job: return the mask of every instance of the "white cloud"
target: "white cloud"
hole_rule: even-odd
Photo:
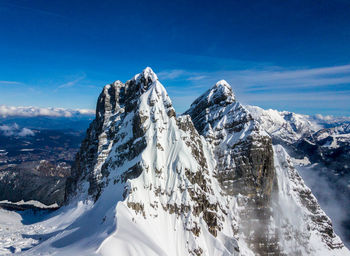
[[[1,131],[3,135],[7,136],[11,136],[14,135],[14,130],[15,130],[17,129],[13,126],[5,125],[1,125],[0,127],[0,131]]]
[[[160,80],[167,80],[182,79],[192,81],[201,80],[207,77],[206,75],[201,75],[201,73],[196,72],[192,72],[184,70],[176,69],[172,69],[174,70],[166,70],[158,73],[157,76],[158,76]]]
[[[94,115],[95,111],[90,109],[76,109],[54,108],[50,108],[28,107],[18,107],[12,106],[0,105],[0,116],[3,117],[11,116],[32,117],[40,116],[59,117],[71,117],[79,115]]]
[[[172,80],[170,79],[175,79],[185,75],[187,72],[183,70],[175,69],[174,70],[170,70],[164,71],[157,73],[157,75],[159,78],[160,79],[167,79],[165,80],[169,79]]]
[[[187,80],[194,81],[202,80],[208,77],[205,75],[201,75],[199,76],[192,76],[188,78],[187,79]]]
[[[341,116],[325,115],[317,114],[312,118],[314,118],[320,122],[321,121],[332,123],[334,123],[339,122],[337,123],[344,122],[348,122],[350,121],[350,117],[345,116]]]
[[[22,137],[28,136],[32,136],[36,135],[34,133],[31,129],[26,128],[22,128],[22,130],[17,134]]]
[[[324,116],[320,114],[316,114],[315,117],[318,119],[322,120],[329,121],[333,119],[335,118],[331,115],[326,115]]]
[[[27,128],[24,128],[20,129],[20,128],[15,122],[14,124],[8,125],[1,125],[0,128],[0,132],[5,136],[21,136],[19,137],[33,136],[35,135],[33,131]]]

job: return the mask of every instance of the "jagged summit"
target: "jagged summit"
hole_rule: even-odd
[[[228,122],[240,127],[235,131],[242,130],[243,124],[253,121],[247,110],[237,101],[230,85],[224,80],[219,80],[212,88],[208,90],[193,102],[188,110],[184,114],[190,115],[199,133],[212,133],[212,128],[218,124],[220,125],[219,129],[222,129],[224,124]],[[253,122],[253,124],[245,126],[248,129],[258,129],[257,123]],[[219,121],[224,117],[225,121]]]
[[[103,94],[114,93],[111,91],[118,91],[122,88],[124,94],[131,94],[134,96],[139,96],[146,91],[151,88],[152,85],[156,85],[162,87],[163,87],[159,82],[157,76],[150,67],[146,67],[142,72],[136,75],[131,79],[124,83],[119,80],[117,80],[114,82],[105,86],[101,94]]]
[[[213,102],[217,104],[220,103],[221,105],[223,101],[225,105],[233,102],[235,101],[235,96],[230,85],[224,80],[219,80],[215,85],[210,91],[209,95],[208,96],[208,100],[209,102]]]
[[[124,83],[119,80],[105,86],[102,91],[98,99],[96,110],[96,118],[100,120],[104,119],[122,108],[124,108],[120,105],[126,105],[127,107],[124,111],[129,111],[136,102],[145,92],[154,88],[158,93],[161,92],[169,106],[172,105],[170,100],[163,85],[159,82],[157,76],[149,66],[140,73],[136,75],[131,79]]]
[[[139,88],[141,92],[142,93],[146,91],[153,85],[163,86],[159,83],[157,76],[150,67],[146,67],[142,72],[134,76],[134,78],[126,82],[126,85],[135,83],[135,84],[139,85]]]
[[[139,80],[143,78],[147,80],[149,80],[153,82],[158,81],[158,77],[157,76],[154,72],[150,67],[146,67],[140,74],[135,75],[134,79],[137,80]]]
[[[218,119],[218,114],[225,115],[227,111],[225,111],[226,107],[233,106],[235,102],[238,107],[243,109],[241,105],[235,100],[235,96],[230,85],[224,80],[219,80],[214,86],[199,97],[192,103],[190,107],[184,114],[190,115],[199,133],[202,133],[204,130],[210,132],[211,128],[213,125],[213,121]]]
[[[228,97],[233,97],[235,96],[232,90],[232,88],[229,83],[225,80],[220,80],[212,87],[211,91],[215,90],[227,96]]]

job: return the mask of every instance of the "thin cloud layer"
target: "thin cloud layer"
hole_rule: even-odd
[[[79,115],[94,115],[95,111],[90,109],[74,109],[54,108],[50,108],[28,107],[18,107],[12,106],[0,105],[0,116],[3,117],[13,116],[28,117],[46,116],[51,117],[73,117]]]
[[[297,87],[320,86],[343,84],[347,84],[350,83],[350,65],[318,68],[300,69],[291,70],[278,67],[266,67],[262,69],[227,70],[216,71],[212,72],[193,72],[182,70],[175,70],[161,71],[159,78],[167,80],[176,79],[180,79],[194,81],[198,81],[206,79],[215,80],[225,79],[230,82],[235,84],[240,87],[255,88],[259,85],[259,88],[285,87],[290,86]]]
[[[6,81],[2,80],[1,82],[0,80],[0,85],[18,85],[23,83],[16,81]]]
[[[82,80],[86,78],[86,74],[84,74],[80,76],[75,79],[72,80],[58,86],[57,89],[72,87]]]

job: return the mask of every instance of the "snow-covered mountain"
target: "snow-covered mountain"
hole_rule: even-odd
[[[6,228],[0,232],[0,252],[21,252],[26,255],[90,255],[94,254],[109,255],[197,255],[350,255],[349,251],[335,233],[330,220],[320,207],[316,199],[300,177],[283,145],[274,144],[271,134],[249,108],[242,105],[236,100],[231,88],[225,81],[220,81],[195,101],[184,115],[177,116],[165,89],[151,69],[147,67],[144,71],[125,83],[118,81],[104,87],[97,103],[96,118],[91,124],[77,156],[66,190],[66,205],[55,212],[34,217],[27,212],[22,215],[22,224],[17,213],[0,210],[0,225]]]
[[[329,233],[332,229],[330,220],[320,208],[316,200],[295,169],[289,156],[282,145],[272,143],[272,139],[276,133],[279,139],[288,141],[296,139],[316,126],[301,116],[284,113],[276,115],[268,112],[257,115],[253,107],[245,107],[237,102],[230,86],[224,81],[220,81],[210,90],[197,99],[186,113],[190,114],[197,129],[214,147],[214,152],[219,172],[218,179],[228,195],[244,199],[239,205],[241,210],[238,215],[240,219],[238,223],[240,240],[245,240],[255,253],[262,255],[273,253],[277,255],[311,255],[322,248],[321,244],[325,243],[331,248],[342,246],[339,239],[335,236],[333,231]],[[319,242],[309,242],[312,237],[318,237]],[[320,251],[315,255],[322,255]]]
[[[258,121],[265,131],[266,130],[273,139],[280,143],[292,144],[298,141],[298,140],[312,136],[317,136],[316,140],[321,140],[331,135],[334,137],[343,137],[342,141],[346,140],[345,138],[350,132],[350,118],[345,118],[329,117],[325,118],[319,115],[313,116],[303,115],[285,111],[279,111],[270,109],[266,110],[256,106],[251,106],[247,105],[246,107],[249,111],[254,119]]]

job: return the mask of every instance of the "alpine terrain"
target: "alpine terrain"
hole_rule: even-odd
[[[295,166],[295,156],[291,157],[288,152],[295,152],[300,160],[308,145],[309,152],[306,157],[320,160],[325,154],[317,153],[311,148],[316,144],[322,150],[323,142],[331,146],[341,142],[339,134],[348,127],[334,128],[318,133],[310,133],[310,139],[294,129],[283,131],[284,125],[275,130],[267,121],[271,117],[255,107],[244,106],[238,102],[229,84],[222,80],[198,98],[184,114],[177,116],[165,89],[151,69],[147,67],[144,71],[125,83],[117,81],[104,87],[97,101],[96,115],[78,152],[65,188],[65,205],[55,211],[44,211],[34,214],[29,211],[18,213],[0,209],[0,254],[21,253],[25,255],[187,255],[318,255],[347,256],[350,252],[335,233],[330,219],[321,208],[312,192],[305,184]]]

